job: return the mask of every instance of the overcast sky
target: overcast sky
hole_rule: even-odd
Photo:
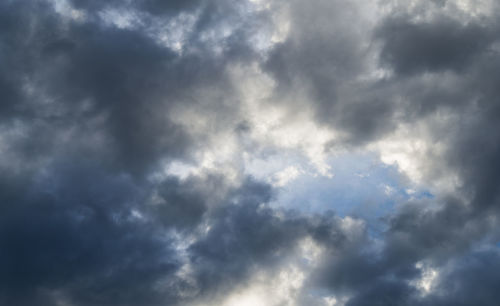
[[[0,305],[27,306],[436,306],[499,305],[500,295],[500,3],[495,0],[31,0],[1,0],[0,5]]]

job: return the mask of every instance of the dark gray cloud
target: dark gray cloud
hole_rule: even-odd
[[[295,88],[304,88],[309,91],[312,99],[318,108],[318,118],[324,122],[331,122],[338,106],[342,103],[339,91],[344,81],[353,77],[362,71],[365,63],[361,60],[365,51],[362,45],[363,34],[358,32],[351,25],[349,18],[357,18],[358,16],[355,5],[342,1],[325,2],[316,0],[313,5],[294,1],[290,4],[290,33],[286,40],[275,47],[263,67],[278,81],[278,90],[285,93]],[[298,105],[299,109],[305,105]]]
[[[143,224],[134,219],[130,209],[143,197],[141,188],[128,176],[114,177],[90,165],[72,161],[56,165],[45,174],[35,178],[26,178],[20,190],[16,190],[16,194],[2,201],[2,219],[0,233],[0,244],[3,251],[0,257],[2,274],[0,296],[3,303],[22,305],[57,305],[56,291],[61,291],[63,297],[80,305],[134,305],[138,303],[154,304],[163,293],[156,292],[150,287],[155,280],[166,275],[170,275],[178,269],[177,261],[169,242],[161,238],[157,229],[148,224]]]
[[[498,213],[498,176],[495,170],[498,163],[498,98],[498,93],[492,82],[497,79],[498,44],[497,25],[493,17],[468,21],[438,13],[437,17],[416,19],[410,14],[395,11],[371,30],[358,25],[343,29],[341,17],[322,24],[323,18],[345,10],[346,4],[342,2],[329,8],[323,2],[300,11],[300,5],[292,7],[291,34],[285,42],[274,49],[265,67],[287,91],[301,85],[308,89],[319,120],[347,132],[348,143],[360,143],[380,138],[401,123],[421,122],[438,113],[447,113],[457,117],[456,127],[444,131],[434,130],[430,141],[447,143],[447,150],[443,160],[433,168],[446,168],[452,173],[458,173],[460,180],[460,199],[440,199],[430,211],[418,204],[406,204],[404,210],[396,211],[384,236],[382,249],[377,251],[360,247],[337,254],[326,260],[318,273],[319,283],[340,294],[352,295],[347,305],[394,305],[449,304],[472,305],[477,304],[494,305],[495,299],[486,289],[475,295],[474,286],[458,275],[455,282],[450,280],[464,295],[459,300],[454,298],[451,287],[439,297],[421,298],[411,282],[421,276],[415,265],[420,261],[430,260],[438,267],[465,252],[471,261],[481,261],[479,253],[467,251],[476,247],[479,240],[494,244],[495,230],[490,226]],[[381,47],[378,59],[380,67],[390,70],[391,74],[373,82],[356,80],[365,72],[363,65],[366,51],[359,40],[353,40],[355,29],[370,33],[374,49],[378,43]],[[469,269],[468,264],[461,262],[451,269],[456,272]],[[356,84],[352,91],[350,83]]]
[[[494,305],[495,301],[498,297],[498,292],[494,289],[495,285],[498,281],[498,274],[495,270],[500,262],[498,257],[499,255],[497,250],[485,250],[469,253],[454,260],[446,268],[442,276],[442,280],[435,293],[425,299],[424,305],[472,305],[476,304],[489,305]]]
[[[97,12],[100,10],[108,8],[119,9],[135,9],[156,15],[175,15],[180,13],[198,8],[202,2],[198,0],[176,1],[148,0],[135,1],[119,0],[108,1],[106,2],[91,0],[88,1],[84,0],[71,0],[71,4],[73,4],[75,8],[82,9],[92,12]]]
[[[220,206],[210,207],[210,198],[214,190],[202,186],[221,186],[228,183],[210,175],[206,180],[189,178],[182,182],[174,178],[165,179],[160,186],[142,185],[130,175],[114,175],[91,164],[71,160],[55,164],[36,177],[26,177],[21,187],[15,191],[8,185],[2,192],[2,220],[0,228],[0,246],[4,251],[0,257],[0,301],[10,304],[25,305],[56,305],[65,301],[77,305],[149,305],[182,304],[201,297],[221,294],[245,281],[256,271],[262,269],[274,269],[286,258],[292,256],[299,240],[309,235],[331,245],[342,243],[342,234],[333,216],[319,220],[306,218],[285,211],[286,218],[278,217],[280,212],[270,208],[268,204],[272,197],[271,187],[248,178],[240,187],[227,189]],[[207,222],[211,229],[205,234],[201,234],[187,250],[188,258],[182,256],[170,229],[179,229],[181,233],[199,235],[199,222]],[[156,187],[162,199],[151,211],[147,198]],[[189,264],[192,270],[191,280],[177,275],[184,264]]]
[[[7,305],[185,305],[192,302],[217,303],[235,289],[242,289],[259,270],[272,274],[295,260],[308,272],[296,303],[310,304],[318,296],[346,297],[346,305],[497,305],[498,245],[500,134],[498,27],[495,15],[476,18],[450,15],[448,1],[435,1],[404,12],[396,5],[380,19],[367,20],[365,5],[345,1],[271,2],[269,11],[227,1],[72,1],[67,2],[83,12],[85,17],[73,18],[70,12],[57,12],[50,1],[6,1],[0,4],[0,272],[0,303]],[[330,146],[357,150],[374,141],[382,140],[401,125],[425,125],[429,132],[425,142],[442,146],[442,154],[425,160],[424,178],[431,185],[445,178],[456,185],[432,197],[401,202],[381,221],[385,227],[374,233],[359,220],[338,217],[333,213],[299,213],[275,206],[276,189],[245,174],[243,158],[235,158],[237,166],[229,171],[215,161],[206,168],[196,166],[216,132],[251,134],[253,127],[237,125],[247,120],[239,90],[247,86],[232,78],[231,69],[260,68],[276,85],[269,99],[290,111],[313,110],[315,123],[342,135]],[[290,30],[284,40],[266,49],[255,42],[265,39],[279,5],[288,8]],[[165,28],[174,18],[178,24],[188,15],[195,21],[178,26],[185,30],[178,49],[165,41]],[[137,22],[120,28],[102,13],[111,9],[130,13]],[[182,122],[176,115],[180,109],[194,111],[207,122],[200,131],[193,127],[199,122]],[[300,253],[307,238],[322,252],[313,266]],[[164,166],[172,161],[197,169],[175,176]],[[425,268],[436,272],[436,279],[427,293],[416,285],[427,276]]]
[[[215,189],[205,188],[206,184],[225,185],[222,179],[213,178],[202,181],[193,178],[184,183],[170,177],[156,187],[145,178],[160,161],[170,158],[189,159],[189,148],[194,141],[187,131],[168,118],[171,105],[196,102],[191,97],[200,87],[219,88],[226,95],[232,92],[224,75],[225,59],[211,56],[203,57],[194,53],[183,57],[140,30],[111,28],[93,18],[83,22],[69,22],[55,12],[49,3],[34,1],[21,3],[2,3],[0,10],[2,16],[1,41],[2,70],[0,80],[2,129],[15,134],[1,139],[3,150],[1,200],[2,220],[0,228],[1,260],[0,300],[3,304],[20,305],[58,305],[67,301],[75,305],[152,305],[175,304],[182,299],[178,291],[185,285],[175,274],[182,265],[169,234],[170,228],[191,231],[198,225],[209,205],[208,198]],[[179,10],[184,7],[144,1],[145,8],[156,12],[160,6],[167,10]],[[156,190],[163,203],[149,207],[150,195]],[[248,191],[247,201],[253,202],[252,191]],[[91,3],[86,3],[88,9],[98,9]],[[207,101],[215,107],[219,101]]]
[[[172,106],[186,104],[194,105],[207,103],[216,109],[221,101],[204,101],[196,96],[196,91],[215,88],[223,94],[225,99],[230,98],[232,90],[224,70],[229,60],[224,57],[200,53],[213,47],[210,42],[202,43],[196,37],[196,31],[192,36],[192,45],[187,46],[187,55],[181,56],[169,47],[162,45],[144,29],[121,29],[107,25],[100,19],[91,18],[84,22],[68,22],[55,12],[48,3],[36,2],[2,4],[3,40],[2,55],[5,59],[0,84],[5,101],[2,105],[3,125],[9,128],[19,118],[23,120],[31,146],[35,145],[30,139],[36,139],[41,125],[47,138],[60,138],[60,131],[75,133],[74,138],[62,147],[74,147],[80,138],[93,138],[80,145],[100,159],[106,159],[106,164],[141,176],[148,172],[162,159],[173,158],[189,159],[189,147],[195,141],[200,142],[204,139],[195,139],[177,123],[173,122],[168,116]],[[204,21],[200,27],[216,27],[215,22]],[[50,144],[44,140],[45,149],[49,151],[60,143]],[[99,148],[93,147],[95,138],[101,142]],[[229,5],[221,5],[220,10],[229,9]],[[42,154],[43,147],[33,149]],[[246,56],[240,56],[234,60],[242,60]],[[204,13],[209,17],[211,10]],[[229,48],[225,52],[234,52]]]
[[[487,25],[471,23],[463,24],[459,21],[445,16],[431,22],[409,22],[409,16],[403,17],[398,16],[393,20],[386,20],[379,30],[383,44],[381,55],[382,60],[388,64],[399,74],[409,74],[450,70],[460,72],[464,69],[482,53],[488,52],[488,48],[494,41],[496,37],[496,29]]]

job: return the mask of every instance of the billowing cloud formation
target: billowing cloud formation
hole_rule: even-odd
[[[132,305],[498,305],[499,262],[500,146],[500,44],[498,6],[494,1],[343,1],[220,0],[200,1],[125,1],[36,0],[1,2],[0,12],[0,304],[57,306]]]

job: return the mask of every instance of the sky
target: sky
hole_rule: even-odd
[[[429,306],[498,305],[500,277],[500,2],[491,0],[108,0],[0,0],[0,305],[33,306]]]

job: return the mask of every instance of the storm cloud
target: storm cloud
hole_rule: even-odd
[[[130,1],[33,0],[0,2],[0,305],[80,306],[141,305],[149,306],[274,305],[497,305],[500,257],[500,100],[500,35],[496,1],[384,1],[376,2],[335,0],[161,1],[154,0]]]

